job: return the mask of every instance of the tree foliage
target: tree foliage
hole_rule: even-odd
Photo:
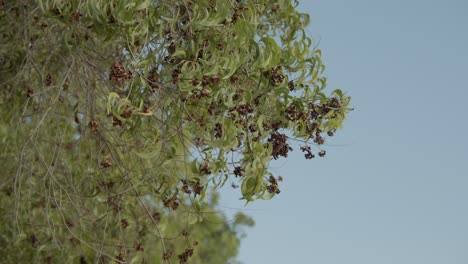
[[[268,170],[269,160],[289,156],[291,138],[304,142],[300,149],[307,159],[326,154],[319,147],[340,127],[348,111],[349,97],[338,89],[326,94],[320,50],[314,47],[305,32],[310,17],[295,10],[298,2],[287,0],[135,0],[40,0],[32,1],[2,0],[0,4],[1,117],[0,130],[2,172],[0,199],[1,211],[0,244],[8,245],[0,249],[6,262],[88,263],[113,261],[135,263],[226,263],[234,260],[240,238],[237,232],[241,226],[252,225],[253,221],[241,213],[231,222],[217,211],[217,190],[229,180],[239,187],[241,198],[249,202],[259,199],[269,199],[280,192],[279,179]]]

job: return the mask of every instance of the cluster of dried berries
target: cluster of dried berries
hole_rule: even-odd
[[[103,168],[107,168],[112,166],[112,160],[108,157],[106,158],[100,162],[100,164]]]
[[[241,104],[236,107],[235,106],[235,111],[236,111],[241,115],[247,115],[249,113],[253,113],[254,111],[254,110],[250,104]]]
[[[161,213],[159,212],[155,212],[151,214],[151,218],[154,222],[159,223],[161,219]]]
[[[176,61],[175,60],[172,56],[168,55],[164,57],[163,60],[165,63],[168,63],[172,64]]]
[[[192,192],[192,190],[190,190],[190,183],[186,180],[182,180],[182,191],[187,194],[191,194]]]
[[[310,118],[316,120],[323,117],[324,116],[334,109],[339,109],[341,108],[341,104],[338,98],[333,97],[327,102],[329,103],[323,103],[319,105],[314,105],[313,103],[309,103],[308,108],[309,106],[310,112]]]
[[[236,91],[236,92],[233,96],[233,101],[237,101],[237,100],[241,99],[242,93],[243,95],[243,90],[239,89],[241,90]]]
[[[133,110],[129,110],[122,112],[120,115],[124,118],[129,118],[133,112],[131,111]]]
[[[311,147],[309,146],[303,146],[299,149],[301,149],[301,151],[305,152],[305,155],[304,155],[306,159],[311,159],[315,157],[315,156],[311,151]],[[318,152],[319,157],[324,157],[326,155],[326,151],[324,150],[320,150],[322,151]]]
[[[319,112],[316,108],[316,107],[313,103],[309,103],[309,106],[308,104],[310,111],[310,117],[312,120],[316,120],[320,117],[320,113]]]
[[[202,89],[196,89],[192,90],[192,96],[191,94],[190,99],[194,99],[195,100],[207,97],[210,97],[210,91],[208,89],[204,88]]]
[[[303,152],[305,152],[304,157],[307,159],[311,159],[315,157],[315,156],[311,151],[311,147],[309,146],[301,146],[300,149]]]
[[[256,124],[250,124],[249,127],[249,131],[253,133],[257,131],[258,129]]]
[[[267,191],[270,193],[274,193],[279,194],[280,192],[277,181],[274,177],[270,175],[269,180],[267,180],[271,183],[267,186]]]
[[[271,70],[268,71],[264,73],[265,76],[269,78],[271,82],[275,85],[281,84],[284,80],[285,79],[285,75],[280,72],[282,72],[281,67],[282,66],[274,66],[276,67],[272,67]]]
[[[223,134],[222,125],[223,124],[217,123],[215,125],[215,138],[221,138]]]
[[[168,53],[172,55],[175,51],[176,50],[176,46],[174,42],[171,42],[167,48]],[[171,37],[169,34],[169,38]]]
[[[188,263],[188,259],[192,256],[194,251],[193,248],[187,248],[184,252],[178,255],[179,261],[180,264],[186,264]]]
[[[235,84],[238,83],[239,79],[240,78],[236,75],[232,75],[229,79],[229,80],[231,84]]]
[[[201,184],[200,186],[200,182],[195,180],[187,180],[185,179],[181,181],[183,185],[182,187],[182,191],[187,194],[195,193],[194,194],[195,198],[196,196],[197,195],[201,195],[201,191],[202,192],[204,187]]]
[[[213,75],[215,76],[203,76],[203,78],[201,82],[202,86],[206,87],[207,86],[215,84],[218,84],[220,81],[221,80],[219,76]]]
[[[288,152],[294,150],[287,143],[287,138],[285,134],[275,133],[273,133],[268,140],[272,145],[273,146],[272,155],[274,159],[278,159],[279,156],[287,157],[288,156]]]
[[[127,228],[129,225],[129,223],[127,219],[122,219],[120,222],[122,227],[125,228]]]
[[[321,145],[325,143],[325,139],[321,136],[320,132],[322,131],[318,130],[317,131],[315,135],[314,140],[313,140],[316,144]]]
[[[278,131],[282,126],[282,122],[280,121],[281,122],[276,122],[269,124],[271,123],[263,123],[263,126],[265,130],[267,130]]]
[[[198,86],[200,83],[201,82],[197,79],[193,79],[192,81],[192,85],[194,86]]]
[[[247,127],[247,121],[244,119],[238,119],[234,121],[236,122],[235,123],[240,125],[241,126],[245,128]]]
[[[117,213],[121,211],[122,209],[122,208],[119,204],[118,197],[116,196],[108,196],[106,202],[107,206],[111,208]]]
[[[122,128],[126,127],[125,126],[125,123],[116,117],[114,116],[112,116],[112,125],[114,126],[118,126]]]
[[[157,68],[153,68],[149,73],[147,79],[149,86],[152,88],[153,92],[157,90],[161,87],[161,85],[159,81],[159,76],[157,70]]]
[[[332,98],[331,98],[327,105],[328,107],[337,109],[341,108],[341,104],[338,98],[334,97]]]
[[[172,75],[171,75],[173,79],[172,83],[175,84],[177,84],[179,82],[180,74],[181,74],[181,70],[178,68],[174,68],[172,72]]]
[[[97,188],[99,189],[99,187],[100,187],[107,190],[112,188],[114,186],[114,182],[110,181],[102,181],[98,182],[98,184]]]
[[[185,229],[183,229],[181,233],[182,236],[186,237],[190,236],[189,232]]]
[[[31,98],[34,94],[34,92],[32,88],[30,87],[28,87],[26,94],[28,98]]]
[[[70,21],[76,23],[80,22],[80,18],[83,16],[80,12],[76,12],[72,14],[70,18]]]
[[[245,172],[244,168],[240,167],[241,166],[237,166],[235,167],[233,172],[236,177],[240,177],[243,176],[244,172]]]
[[[210,105],[207,110],[210,115],[220,115],[222,111],[218,108],[218,103],[214,101],[213,100],[210,104]]]
[[[287,119],[292,121],[303,120],[307,119],[307,114],[304,112],[298,109],[298,108],[295,104],[291,104],[285,111],[285,114]]]
[[[113,126],[121,126],[119,127],[124,128],[125,126],[125,122],[118,118],[114,115],[112,115],[112,122]],[[121,117],[125,118],[129,118],[132,114],[133,112],[131,110],[127,110],[120,114]]]
[[[212,173],[212,172],[209,167],[207,162],[203,163],[202,163],[199,168],[199,171],[203,174],[208,175]]]
[[[163,254],[163,260],[169,260],[174,254],[174,250],[172,249],[168,251]]]
[[[99,123],[95,120],[91,120],[88,125],[88,126],[91,130],[92,132],[96,132],[99,126]]]
[[[52,76],[49,74],[47,74],[45,81],[45,85],[48,86],[50,86],[51,85],[53,80],[52,81]]]
[[[193,142],[195,146],[200,147],[206,145],[206,144],[203,139],[202,139],[198,137],[196,137],[193,141]]]
[[[237,6],[233,6],[232,10],[231,23],[233,24],[237,23],[239,19],[242,15],[244,10],[247,10],[247,8],[239,5],[240,3],[240,1],[235,1],[237,2]],[[227,21],[225,20],[224,19],[223,24],[227,24]]]
[[[134,247],[136,251],[140,251],[143,252],[144,250],[144,248],[142,244],[143,243],[137,242],[134,244]]]
[[[76,225],[69,219],[66,219],[68,220],[65,220],[65,224],[68,228],[72,228]]]
[[[317,122],[315,121],[310,122],[312,123],[307,123],[306,126],[306,132],[313,137],[315,133],[316,134],[320,134],[321,132],[321,131]]]
[[[127,262],[125,261],[123,255],[122,257],[122,253],[119,253],[119,255],[115,256],[115,259],[122,263],[123,263]]]
[[[121,85],[126,81],[132,79],[133,77],[133,73],[129,70],[126,69],[122,64],[118,62],[114,62],[111,66],[109,79],[116,84]]]
[[[178,208],[179,204],[177,197],[177,194],[174,194],[171,198],[165,199],[163,203],[165,207],[170,208],[173,210],[176,210]]]
[[[288,82],[288,87],[290,91],[294,91],[296,89],[296,85],[293,80],[292,80]]]

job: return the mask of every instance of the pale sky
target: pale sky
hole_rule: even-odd
[[[281,159],[271,164],[273,171],[284,178],[281,194],[272,200],[256,202],[244,208],[237,189],[235,193],[226,188],[222,202],[228,215],[236,211],[225,207],[238,207],[256,220],[256,226],[247,230],[248,236],[242,241],[239,258],[245,264],[317,263],[322,264],[468,264],[468,103],[468,1],[456,0],[435,1],[399,0],[387,1],[365,0],[302,0],[300,10],[311,15],[310,33],[323,52],[329,89],[340,88],[353,97],[352,104],[355,108],[337,136],[328,141],[327,155],[324,159],[304,160],[300,151],[294,151],[289,159]]]

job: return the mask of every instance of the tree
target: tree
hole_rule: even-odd
[[[304,32],[310,18],[296,10],[297,1],[283,0],[135,0],[46,0],[26,1],[0,1],[1,118],[0,127],[2,177],[0,197],[0,239],[2,258],[7,263],[31,262],[62,263],[118,262],[125,263],[226,263],[234,261],[239,241],[239,227],[253,225],[251,218],[239,213],[231,223],[217,209],[217,192],[229,179],[247,202],[271,198],[280,192],[279,181],[268,169],[269,160],[288,156],[291,139],[303,142],[300,148],[307,159],[326,155],[318,147],[340,127],[348,111],[349,98],[339,89],[325,95],[326,78],[321,75],[325,67],[321,61],[321,52]]]

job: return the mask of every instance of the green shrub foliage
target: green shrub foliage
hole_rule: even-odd
[[[305,33],[310,17],[295,10],[298,2],[286,0],[15,0],[1,0],[0,5],[0,102],[1,106],[0,131],[1,148],[0,240],[3,263],[234,263],[242,227],[252,225],[253,221],[242,213],[230,220],[217,210],[217,190],[228,182],[238,188],[241,198],[248,202],[258,199],[268,199],[279,193],[281,178],[273,175],[268,168],[270,160],[288,156],[291,139],[300,141],[306,159],[326,155],[319,147],[340,127],[348,111],[349,97],[338,89],[325,94],[326,80],[320,52]]]

